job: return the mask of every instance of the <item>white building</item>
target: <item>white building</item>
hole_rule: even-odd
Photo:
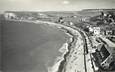
[[[74,25],[74,23],[72,22],[68,23],[71,25]]]
[[[89,26],[89,31],[92,32],[94,31],[93,27]]]
[[[100,35],[101,31],[100,32],[100,27],[94,27],[93,29],[94,35]]]
[[[18,17],[13,13],[5,13],[4,15],[5,19],[16,19]]]

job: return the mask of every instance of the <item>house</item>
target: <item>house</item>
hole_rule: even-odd
[[[86,25],[86,30],[88,28],[89,33],[92,35],[100,35],[101,34],[101,30],[100,27],[87,26]]]
[[[115,65],[115,62],[114,64],[115,60],[115,48],[111,47],[108,47],[110,46],[103,44],[101,44],[97,46],[97,51],[96,49],[95,53],[92,54],[95,59],[95,63],[96,63],[98,67],[100,67],[104,70],[114,70],[115,68],[114,69]]]
[[[114,36],[115,34],[115,30],[106,30],[105,33],[106,36]]]
[[[74,23],[73,22],[69,22],[69,25],[74,25]]]
[[[89,29],[89,32],[93,32],[94,31],[93,27],[89,26],[88,25]]]
[[[93,27],[93,31],[94,35],[100,35],[101,34],[101,30],[100,27]]]
[[[112,30],[106,30],[105,35],[112,35]]]
[[[5,19],[16,19],[18,17],[13,13],[5,13],[4,15]]]
[[[104,35],[107,36],[115,36],[115,30],[114,26],[110,26],[105,28],[104,28],[100,31],[103,31]]]

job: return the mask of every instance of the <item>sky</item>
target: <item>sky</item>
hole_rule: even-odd
[[[0,12],[7,11],[11,10],[10,11],[14,10],[19,11],[76,11],[84,9],[85,9],[89,8],[87,9],[97,8],[95,9],[100,8],[115,8],[115,0],[0,0]]]

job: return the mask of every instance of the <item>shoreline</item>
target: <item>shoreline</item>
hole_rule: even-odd
[[[66,44],[65,42],[59,50],[60,53],[62,53],[61,56],[58,56],[55,61],[53,66],[49,67],[48,68],[48,72],[58,72],[59,68],[61,65],[61,63],[65,60],[64,56],[69,52],[69,48],[68,48],[73,41],[73,37],[74,38],[69,32],[68,34],[65,30],[61,30],[65,32],[65,34],[66,34],[70,37],[66,42]]]
[[[68,32],[65,33],[67,33],[72,36],[73,36],[71,40],[72,40],[68,46],[66,51],[64,55],[63,54],[63,58],[58,57],[59,61],[51,67],[48,67],[48,72],[69,72],[73,71],[71,72],[76,71],[80,71],[84,72],[84,62],[83,64],[84,60],[83,53],[84,48],[83,50],[84,44],[82,38],[82,36],[79,31],[79,30],[69,27],[68,26],[57,23],[55,23],[44,21],[23,21],[21,22],[25,22],[37,24],[44,24],[49,26],[53,26],[59,28],[59,29],[63,29]],[[75,63],[73,63],[74,60]],[[73,69],[71,67],[72,65]],[[16,21],[17,23],[17,20]],[[78,60],[75,60],[76,59]],[[79,69],[76,69],[77,68]]]

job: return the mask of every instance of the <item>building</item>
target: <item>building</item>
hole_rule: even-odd
[[[103,31],[103,35],[108,36],[115,36],[115,30],[114,26],[112,27],[110,27],[102,29],[101,31]]]
[[[115,67],[115,48],[111,47],[108,46],[104,44],[101,44],[97,46],[97,49],[95,53],[92,53],[93,57],[95,58],[95,62],[98,67],[101,67],[102,70],[111,70],[109,71],[115,70],[114,65]]]
[[[5,13],[4,15],[5,19],[16,19],[18,17],[13,13]]]
[[[89,27],[89,31],[92,32],[94,31],[93,27],[89,26],[87,27]]]
[[[93,27],[93,31],[94,35],[100,35],[101,34],[101,30],[100,27]]]
[[[100,27],[96,27],[88,26],[85,28],[88,28],[89,33],[92,35],[100,35],[101,33],[101,28]]]

